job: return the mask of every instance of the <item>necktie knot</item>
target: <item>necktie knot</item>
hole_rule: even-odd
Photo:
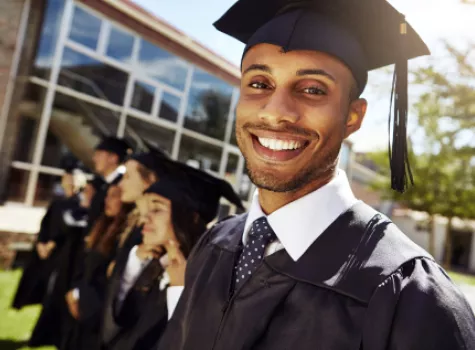
[[[265,217],[261,217],[253,222],[251,229],[249,233],[249,237],[252,239],[256,239],[260,240],[266,244],[268,244],[275,240],[277,238],[274,232],[270,226],[266,218]]]

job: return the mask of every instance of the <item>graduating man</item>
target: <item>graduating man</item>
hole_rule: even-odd
[[[215,25],[220,30],[246,43],[242,64],[242,77],[240,99],[237,107],[236,132],[239,146],[245,158],[251,179],[258,189],[247,214],[229,219],[215,225],[196,247],[188,260],[184,291],[159,346],[159,350],[225,349],[372,350],[475,349],[475,317],[462,294],[432,257],[407,238],[390,220],[355,198],[344,172],[337,169],[339,151],[343,140],[359,129],[367,108],[367,102],[359,97],[366,84],[368,71],[394,63],[394,120],[391,158],[392,188],[403,191],[410,179],[406,145],[407,95],[407,60],[428,53],[427,47],[399,13],[385,0],[342,1],[239,0]]]
[[[96,174],[102,177],[105,183],[95,195],[91,204],[89,215],[88,228],[90,229],[95,221],[103,212],[105,199],[108,189],[111,184],[117,184],[121,180],[123,172],[120,167],[129,152],[130,147],[124,140],[114,137],[106,137],[96,147],[93,157],[93,160]]]

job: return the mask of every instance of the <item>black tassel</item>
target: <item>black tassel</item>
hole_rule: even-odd
[[[413,176],[409,162],[407,136],[408,100],[408,63],[407,59],[404,55],[406,32],[407,28],[405,22],[401,24],[401,43],[400,56],[396,62],[395,67],[391,96],[391,102],[389,120],[389,138],[391,141],[391,116],[393,113],[393,121],[392,125],[393,131],[392,140],[389,144],[389,153],[391,172],[391,185],[392,189],[402,193],[408,188],[408,181],[413,185]]]

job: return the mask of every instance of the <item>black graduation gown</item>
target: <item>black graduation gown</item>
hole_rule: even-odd
[[[166,299],[166,289],[160,289],[160,283],[164,271],[158,260],[154,260],[144,269],[139,277],[128,293],[119,309],[115,300],[120,284],[120,279],[115,280],[112,302],[107,304],[107,312],[103,337],[101,345],[102,349],[113,350],[146,350],[155,348],[157,343],[166,327],[168,320],[168,313]],[[122,272],[125,267],[121,265]]]
[[[79,303],[79,320],[73,320],[67,323],[63,332],[63,337],[60,348],[66,350],[91,350],[95,348],[99,341],[99,332],[102,319],[102,314],[106,290],[108,281],[107,274],[107,268],[115,254],[113,250],[107,257],[96,251],[88,251],[86,256],[83,280],[78,286],[80,294]]]
[[[69,198],[58,198],[52,201],[47,210],[45,215],[42,219],[39,232],[31,254],[31,258],[24,270],[17,289],[12,305],[13,308],[20,309],[25,306],[40,303],[44,300],[47,290],[49,280],[52,272],[56,264],[60,252],[66,240],[66,235],[62,221],[62,216],[64,211],[78,206],[79,204],[77,196]],[[46,243],[53,240],[57,245],[47,260],[41,260],[35,248],[37,243]]]
[[[125,269],[130,251],[134,246],[141,243],[141,227],[135,227],[123,245],[117,258],[115,268],[109,284],[105,303],[101,336],[101,348],[111,350],[151,349],[155,347],[168,321],[168,313],[166,305],[166,290],[160,290],[160,279],[164,270],[159,266],[148,265],[138,278],[134,285],[128,293],[119,311],[116,302],[116,298],[119,292],[121,279]]]
[[[442,350],[475,349],[475,319],[472,311],[461,292],[427,253],[411,241],[387,218],[360,202],[343,214],[317,239],[300,259],[295,263],[284,249],[268,256],[241,289],[232,294],[233,268],[242,248],[241,239],[246,216],[239,216],[217,224],[199,243],[188,261],[184,292],[161,340],[158,350],[235,350],[242,349],[303,350],[307,349],[338,350],[358,349],[369,350]]]
[[[55,281],[50,294],[48,294],[43,302],[43,308],[41,313],[30,338],[28,345],[32,347],[49,345],[60,346],[65,324],[73,318],[69,314],[65,299],[66,293],[70,290],[72,274],[74,270],[78,248],[83,243],[83,227],[68,226],[63,222],[61,223],[66,231],[66,242],[62,248],[58,253],[58,258],[54,273],[55,273]],[[74,217],[87,219],[87,210],[83,208],[76,208]]]
[[[88,222],[87,226],[83,231],[83,239],[79,242],[79,246],[76,250],[75,255],[75,260],[72,274],[71,283],[68,289],[73,289],[79,286],[83,278],[84,272],[84,262],[86,259],[86,248],[84,239],[85,239],[91,230],[98,218],[103,214],[104,210],[105,200],[109,187],[120,182],[122,175],[118,174],[112,182],[108,183],[104,181],[99,190],[97,191],[92,199],[88,212]]]

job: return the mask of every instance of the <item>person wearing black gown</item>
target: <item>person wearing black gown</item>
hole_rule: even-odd
[[[390,157],[392,188],[403,192],[411,179],[406,146],[407,102],[407,60],[428,53],[427,47],[402,15],[385,0],[342,1],[238,0],[214,26],[246,44],[243,57],[240,97],[236,111],[236,137],[251,179],[258,189],[247,213],[221,222],[204,235],[188,259],[183,293],[158,346],[158,350],[264,350],[346,350],[350,349],[373,350],[475,350],[475,317],[463,294],[431,256],[408,238],[386,217],[354,197],[345,173],[338,169],[338,156],[343,140],[360,129],[368,104],[361,96],[370,70],[395,63],[392,137]]]
[[[79,300],[75,302],[68,302],[68,310],[75,321],[70,323],[63,330],[61,349],[70,350],[91,349],[97,344],[107,280],[107,267],[115,255],[120,235],[127,224],[127,216],[134,206],[130,204],[122,204],[121,199],[121,188],[117,185],[110,185],[106,196],[104,213],[95,223],[86,241],[86,254],[84,264],[84,275],[79,284]]]
[[[83,242],[83,231],[87,224],[87,217],[89,208],[92,198],[97,190],[102,186],[102,180],[95,178],[87,183],[82,191],[78,194],[79,204],[77,207],[69,208],[65,208],[62,214],[62,219],[58,224],[65,238],[65,242],[57,252],[57,259],[49,283],[49,291],[42,303],[43,307],[28,343],[29,347],[35,347],[51,345],[59,347],[64,324],[69,318],[66,304],[64,297],[70,286],[77,253]]]
[[[144,242],[132,248],[126,258],[119,260],[109,285],[104,316],[101,348],[111,350],[153,349],[163,332],[183,289],[184,269],[187,258],[198,239],[205,231],[207,224],[215,218],[218,212],[220,197],[224,197],[241,207],[242,205],[237,195],[229,184],[204,172],[170,160],[163,160],[158,181],[145,191],[145,200],[146,222],[142,233]]]
[[[78,299],[78,293],[77,285],[82,279],[84,271],[85,248],[84,240],[88,235],[97,219],[103,214],[105,198],[109,187],[119,183],[122,177],[124,169],[122,165],[127,156],[131,151],[128,143],[119,138],[113,137],[105,137],[96,147],[93,156],[94,169],[96,176],[95,180],[98,188],[91,201],[87,215],[87,224],[82,231],[82,240],[79,247],[74,247],[75,251],[70,252],[71,256],[76,256],[71,266],[71,275],[70,284],[68,287],[68,299]]]
[[[12,307],[16,309],[20,309],[25,306],[42,303],[46,295],[51,274],[57,262],[58,254],[66,240],[65,233],[61,224],[62,218],[64,211],[79,206],[79,200],[76,193],[81,189],[75,186],[73,174],[74,167],[67,167],[62,177],[61,184],[63,195],[52,200],[41,222],[40,229],[29,262],[25,268],[21,277],[16,294],[12,303]]]

